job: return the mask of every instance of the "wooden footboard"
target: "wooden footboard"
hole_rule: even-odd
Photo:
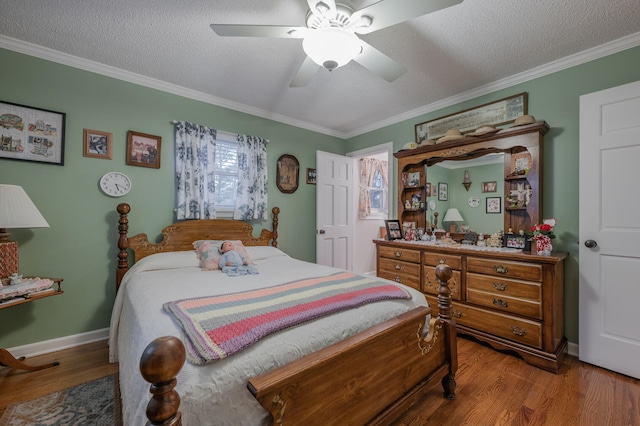
[[[447,283],[453,274],[448,265],[438,265],[436,269],[436,277],[439,283],[438,316],[431,318],[427,336],[423,335],[426,315],[432,313],[431,308],[420,307],[300,359],[250,380],[247,387],[264,408],[271,413],[274,425],[288,424],[327,425],[361,424],[378,425],[388,424],[409,408],[435,384],[441,380],[445,398],[455,399],[455,375],[457,368],[456,328],[452,313],[450,291]],[[152,413],[162,412],[161,416],[149,417],[152,425],[180,425],[180,414],[174,398],[165,398],[173,403],[162,406],[162,397],[156,398],[157,388],[174,384],[177,361],[175,356],[169,358],[165,375],[155,369],[151,389],[155,397],[151,401]],[[141,360],[141,370],[146,371],[146,358],[157,361],[163,357],[152,355],[159,351],[176,352],[165,348],[166,342],[175,345],[175,338],[160,338],[150,344]],[[167,391],[173,392],[173,386]]]

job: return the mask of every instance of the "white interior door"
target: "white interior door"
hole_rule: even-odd
[[[352,270],[353,261],[352,256],[352,246],[354,238],[354,228],[353,201],[351,196],[352,168],[352,159],[347,157],[320,151],[317,151],[316,167],[317,171],[316,196],[317,213],[316,218],[316,263],[348,270]]]
[[[580,100],[580,237],[579,267],[580,271],[579,306],[579,357],[583,361],[634,377],[640,378],[640,266],[640,201],[638,186],[640,181],[640,81],[634,83],[582,96]]]

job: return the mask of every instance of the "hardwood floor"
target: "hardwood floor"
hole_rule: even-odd
[[[443,398],[441,386],[435,387],[409,411],[395,422],[393,426],[446,425],[603,425],[640,425],[640,381],[583,363],[568,355],[559,375],[553,374],[528,365],[517,357],[501,353],[470,340],[458,338],[459,368],[457,376],[457,399],[451,402]],[[117,364],[108,364],[108,350],[106,340],[50,354],[35,357],[26,361],[36,363],[60,361],[61,365],[45,370],[30,372],[0,368],[0,417],[8,405],[24,400],[29,400],[59,390],[97,379],[117,372]]]

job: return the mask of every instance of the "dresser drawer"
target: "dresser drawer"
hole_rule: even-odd
[[[490,275],[530,280],[535,281],[542,281],[542,266],[538,264],[498,260],[493,259],[468,257],[467,261],[467,271]]]
[[[480,308],[454,303],[453,306],[453,315],[457,323],[472,328],[513,341],[540,349],[542,348],[542,327],[541,323],[511,316],[503,313],[490,311]]]
[[[380,262],[378,274],[379,277],[412,287],[417,290],[422,291],[420,284],[420,265],[404,262],[394,261],[390,259],[380,259],[379,262]],[[387,267],[383,267],[383,260],[386,260],[391,263],[399,264],[403,268],[399,270],[395,269],[394,265],[387,265]],[[412,266],[415,269],[411,269]]]
[[[532,301],[541,302],[542,294],[542,284],[539,282],[525,281],[492,276],[483,275],[474,273],[467,273],[467,289],[477,290],[505,296],[528,299]]]
[[[379,256],[382,258],[388,258],[406,261],[407,262],[420,263],[420,251],[411,249],[379,246]]]
[[[467,302],[506,312],[530,317],[538,319],[542,319],[542,306],[541,302],[531,301],[532,300],[510,297],[471,289],[467,288]]]
[[[431,266],[436,266],[440,264],[445,264],[449,265],[453,269],[461,270],[461,256],[434,253],[424,252],[424,259],[423,264]]]
[[[437,282],[435,275],[435,267],[431,266],[425,266],[425,280],[423,292],[438,295],[439,284]],[[451,297],[456,300],[460,300],[460,281],[461,275],[460,271],[453,270],[452,276],[448,282],[449,287],[451,291]]]

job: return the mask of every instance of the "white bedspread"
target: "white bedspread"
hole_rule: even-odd
[[[145,410],[150,397],[149,386],[139,373],[139,360],[144,349],[154,338],[171,335],[183,338],[181,329],[162,308],[163,303],[179,299],[232,293],[266,287],[304,278],[327,275],[337,271],[331,268],[297,260],[272,247],[246,247],[259,271],[258,275],[228,277],[220,271],[200,271],[195,252],[162,253],[150,256],[135,264],[123,279],[113,309],[110,332],[110,361],[119,363],[124,425],[144,425],[146,421]],[[176,389],[181,397],[181,409],[184,426],[235,425],[265,425],[269,416],[246,388],[249,379],[364,330],[416,307],[427,305],[424,294],[404,286],[412,295],[412,299],[380,301],[331,315],[275,334],[230,357],[205,366],[196,366],[187,362],[179,375]]]

